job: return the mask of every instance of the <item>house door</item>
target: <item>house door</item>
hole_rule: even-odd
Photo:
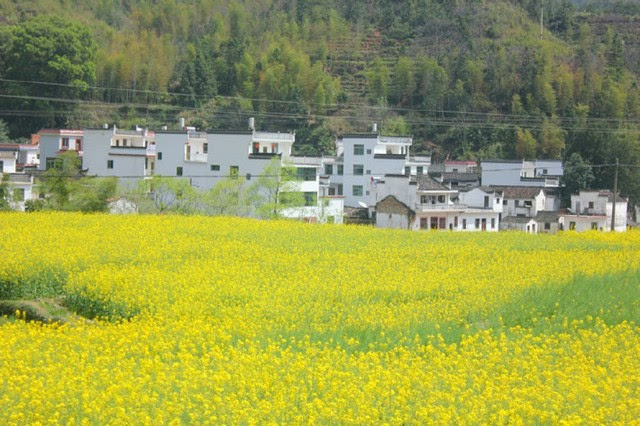
[[[487,229],[487,219],[485,218],[484,217],[481,221],[481,227],[482,231],[486,231]]]
[[[438,218],[436,217],[431,217],[430,220],[430,229],[433,230],[437,230],[438,228]]]

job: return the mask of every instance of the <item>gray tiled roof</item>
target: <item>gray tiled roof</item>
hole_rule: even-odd
[[[450,189],[435,180],[429,176],[418,176],[416,179],[418,186],[417,190],[448,190]]]

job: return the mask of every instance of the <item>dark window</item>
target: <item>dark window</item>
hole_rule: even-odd
[[[462,222],[462,229],[465,230],[467,229],[467,219],[463,219]]]
[[[61,147],[63,149],[68,149],[69,147],[69,138],[62,138],[62,142]]]
[[[551,228],[551,223],[547,222],[545,222],[544,229],[546,230],[550,230]]]
[[[183,174],[183,168],[181,167],[177,167],[176,171],[176,175],[178,176],[182,176]]]
[[[372,152],[372,150],[371,149],[367,149],[366,153],[367,151],[367,154],[371,154]]]
[[[519,200],[515,200],[515,207],[519,207]]]
[[[596,230],[598,229],[598,225],[597,222],[592,222],[591,224],[591,228],[592,230]]]
[[[594,202],[592,201],[591,200],[588,204],[588,208],[591,209],[595,208],[594,207]]]
[[[208,143],[203,143],[203,153],[206,154],[208,153]]]
[[[237,178],[239,174],[239,166],[230,166],[230,177],[233,179],[237,179]]]
[[[363,175],[364,173],[364,166],[362,165],[354,164],[353,167],[353,174],[356,175]]]
[[[475,220],[475,227],[476,229],[480,229],[480,220],[481,219],[477,218]]]
[[[315,192],[304,192],[304,198],[305,206],[316,206],[317,204],[317,193]]]
[[[112,160],[107,160],[107,168],[109,169],[113,169],[114,165],[114,161]]]
[[[344,171],[344,166],[342,164],[338,164],[337,167],[337,175],[342,176]]]
[[[524,201],[525,208],[526,207],[532,207],[532,201]]]
[[[446,198],[445,195],[438,195],[437,198],[438,203],[445,203]]]
[[[324,171],[325,175],[332,175],[333,173],[333,165],[331,164],[325,164],[325,166]]]
[[[487,208],[489,207],[489,202],[490,200],[489,196],[484,196],[484,207]]]
[[[251,174],[249,173],[246,174],[246,179],[247,181],[251,180]]]
[[[212,165],[214,164],[210,165],[211,172],[212,171],[218,171],[220,170],[220,166],[218,165]]]
[[[54,169],[58,167],[59,163],[55,157],[48,157],[47,156],[45,165],[47,170],[52,169]]]
[[[495,218],[491,218],[491,228],[494,229],[495,229]]]
[[[507,205],[508,203],[506,199],[503,199],[503,205]]]
[[[411,174],[411,168],[410,166],[406,166],[405,169],[404,174],[408,176]]]
[[[302,167],[297,169],[297,175],[298,179],[305,181],[315,181],[316,179],[316,169],[314,168],[304,168]]]
[[[363,194],[363,186],[361,185],[353,185],[352,190],[352,195],[355,196],[362,196]]]
[[[364,145],[360,144],[355,144],[354,147],[354,155],[364,155]]]
[[[366,172],[367,175],[370,175],[371,174],[371,170],[367,169]]]
[[[569,225],[569,230],[575,230],[576,226],[576,222],[571,221]]]
[[[454,218],[454,227],[457,228],[458,226],[458,218],[456,215]]]
[[[162,160],[162,152],[158,152],[157,154],[157,158],[158,160]]]
[[[344,195],[343,194],[343,184],[338,184],[337,189],[337,194],[340,196]]]
[[[423,175],[424,168],[422,167],[424,166],[418,166],[417,169],[417,175]]]
[[[4,168],[4,164],[3,161],[0,161],[0,172],[3,172]]]

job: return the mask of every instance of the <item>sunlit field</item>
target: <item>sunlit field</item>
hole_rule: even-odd
[[[55,301],[74,314],[63,322],[30,321],[29,314],[9,312],[0,321],[0,411],[3,424],[48,423],[72,424],[251,423],[557,423],[630,423],[640,417],[640,233],[610,234],[599,233],[547,235],[389,231],[363,227],[319,225],[226,218],[9,213],[0,215],[0,299],[7,301]]]

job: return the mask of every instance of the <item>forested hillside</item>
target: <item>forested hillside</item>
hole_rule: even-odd
[[[378,122],[385,133],[413,133],[417,151],[433,151],[435,158],[527,157],[567,158],[575,152],[595,167],[594,187],[612,187],[612,165],[617,156],[625,166],[621,168],[620,185],[624,194],[640,200],[640,102],[637,9],[633,2],[545,0],[543,24],[540,28],[540,0],[483,1],[393,0],[346,1],[342,0],[99,0],[88,2],[77,0],[0,0],[0,118],[7,123],[11,138],[24,137],[44,126],[94,126],[113,121],[122,126],[175,124],[181,115],[202,129],[245,128],[247,117],[255,116],[260,127],[296,131],[298,153],[329,153],[336,133],[368,131],[372,122]]]

